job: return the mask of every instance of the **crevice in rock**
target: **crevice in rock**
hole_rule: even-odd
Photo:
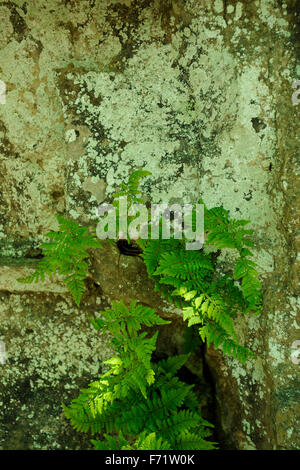
[[[176,374],[180,380],[190,385],[195,385],[193,390],[196,394],[201,406],[202,417],[214,425],[214,428],[211,429],[212,434],[206,439],[218,443],[219,450],[226,449],[226,447],[221,436],[220,427],[220,423],[218,422],[217,403],[215,389],[215,384],[207,364],[206,365],[204,354],[204,343],[197,350],[196,357],[202,365],[202,375],[197,375],[190,370],[188,361]],[[153,362],[158,362],[167,359],[169,356],[165,353],[155,351],[152,357]]]
[[[210,402],[207,411],[208,415],[207,419],[214,425],[214,429],[213,436],[215,441],[218,442],[219,448],[221,450],[228,450],[229,448],[226,444],[224,437],[224,433],[222,429],[220,418],[219,404],[217,398],[216,382],[214,377],[207,362],[205,355],[206,345],[202,342],[198,350],[200,351],[203,368],[203,377],[205,381],[208,385],[210,393],[209,392]]]
[[[120,253],[121,254],[128,256],[138,256],[143,252],[142,250],[136,243],[132,242],[128,243],[128,241],[124,239],[125,240],[121,239],[116,242],[117,246]]]
[[[198,336],[199,342],[192,341],[191,335],[185,337],[186,333],[182,319],[180,317],[171,323],[160,328],[155,351],[151,359],[155,362],[173,356],[173,355],[190,353],[190,357],[184,366],[178,371],[177,375],[179,379],[190,385],[194,385],[194,390],[201,406],[202,417],[215,426],[211,429],[212,434],[208,439],[217,443],[220,450],[229,448],[225,441],[220,419],[221,414],[219,410],[219,405],[217,399],[216,386],[216,382],[205,357],[205,345]],[[191,333],[192,327],[186,329]],[[151,335],[155,332],[151,330]]]

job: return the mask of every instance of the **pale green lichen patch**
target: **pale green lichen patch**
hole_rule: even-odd
[[[87,386],[89,382],[97,379],[101,373],[101,362],[111,356],[112,351],[104,338],[92,328],[87,318],[87,312],[94,313],[95,309],[86,303],[84,313],[79,313],[71,300],[42,294],[20,295],[1,294],[0,338],[6,345],[6,363],[0,365],[1,371],[0,387],[1,419],[0,448],[41,448],[54,449],[86,447],[90,446],[87,439],[80,439],[63,416],[61,402],[68,404],[72,398],[78,394],[80,388]]]

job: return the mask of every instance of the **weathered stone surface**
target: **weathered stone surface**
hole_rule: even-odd
[[[45,293],[11,293],[0,291],[0,311],[1,339],[5,341],[7,355],[5,364],[1,364],[0,399],[0,449],[68,449],[91,448],[90,436],[82,436],[72,430],[62,410],[61,403],[69,404],[72,398],[77,396],[80,388],[84,388],[89,382],[98,378],[102,370],[102,362],[110,357],[112,352],[107,338],[96,332],[86,318],[94,314],[96,307],[93,293],[85,302],[83,311],[75,307],[72,301],[61,294]]]
[[[4,340],[7,354],[5,364],[1,364],[0,397],[0,449],[91,449],[90,436],[80,436],[72,430],[61,409],[61,402],[68,404],[78,393],[80,388],[86,387],[88,383],[98,378],[102,370],[101,363],[114,353],[109,344],[109,339],[93,329],[88,320],[88,316],[92,317],[106,307],[111,305],[111,301],[123,299],[128,305],[134,298],[153,308],[163,317],[172,321],[160,329],[156,358],[164,358],[168,356],[182,353],[184,345],[184,328],[180,310],[173,307],[153,291],[153,283],[149,280],[143,261],[137,257],[121,256],[118,249],[103,241],[103,249],[95,250],[91,257],[85,292],[81,302],[80,309],[76,307],[69,292],[63,283],[63,276],[53,276],[51,281],[47,276],[45,281],[31,284],[17,283],[17,278],[32,274],[37,264],[37,260],[24,259],[16,260],[3,257],[0,269],[0,310],[1,340]],[[202,375],[202,359],[194,352],[186,365],[186,371],[193,375],[193,382],[197,384],[197,390],[205,418],[210,418],[210,389]]]
[[[55,276],[54,280],[50,279],[46,276],[44,281],[36,282],[31,284],[18,282],[17,279],[26,276],[31,275],[34,270],[35,269],[22,266],[16,267],[6,266],[2,265],[0,269],[0,290],[3,290],[13,292],[40,292],[44,291],[57,292],[63,293],[68,291],[66,287],[62,283],[64,276]]]
[[[21,368],[22,361],[37,354],[38,348],[20,355],[21,329],[13,329],[11,315],[17,322],[50,321],[52,311],[56,312],[49,326],[55,339],[64,310],[73,312],[73,303],[61,282],[17,287],[16,278],[30,272],[30,266],[22,261],[17,266],[2,259],[21,260],[37,248],[47,230],[57,229],[55,213],[63,214],[85,224],[95,223],[97,205],[104,200],[109,201],[112,194],[133,168],[146,168],[154,173],[142,186],[150,201],[193,202],[201,196],[209,206],[223,204],[233,217],[251,219],[255,232],[255,260],[259,263],[264,292],[264,309],[260,318],[240,319],[238,328],[242,342],[254,350],[258,358],[244,367],[209,348],[205,356],[216,384],[220,437],[227,448],[292,449],[300,447],[297,425],[299,418],[299,366],[291,361],[291,345],[299,338],[299,167],[297,125],[300,106],[292,103],[293,81],[300,77],[297,64],[297,1],[258,0],[253,2],[207,0],[83,0],[79,1],[41,0],[35,2],[13,1],[0,2],[0,80],[6,84],[6,103],[0,105],[0,287],[2,294],[0,338],[8,342],[8,350],[14,359],[14,372],[19,367],[18,380],[28,380],[30,374],[46,377],[36,364],[28,372]],[[146,283],[140,260],[120,258],[120,275],[118,279],[115,252],[112,264],[101,271],[100,259],[94,259],[83,308],[91,295],[91,307],[106,302],[93,280],[113,299],[126,295],[128,300],[135,296],[146,303],[154,302],[160,311],[178,318],[159,298],[151,295],[151,283]],[[6,402],[4,448],[50,447],[54,437],[61,429],[49,421],[50,435],[42,441],[38,436],[38,428],[45,416],[39,415],[33,420],[35,428],[22,437],[24,426],[15,421],[15,436],[9,440],[9,412],[19,416],[19,404]],[[68,316],[70,329],[75,335],[84,323],[79,310]],[[87,349],[81,363],[87,364],[87,383],[95,372],[88,365],[94,354]],[[14,386],[14,379],[6,366],[0,387]],[[71,436],[65,443],[57,438],[57,447],[77,447]],[[35,399],[47,404],[45,394],[37,399],[34,391],[29,400],[33,408]],[[62,347],[65,355],[70,346],[67,340]],[[74,381],[80,373],[75,361]],[[14,308],[20,309],[20,318],[15,318]],[[107,250],[103,261],[113,259]],[[41,327],[38,338],[45,333]],[[32,387],[39,394],[37,384]],[[224,259],[232,260],[228,253]]]
[[[147,271],[142,259],[137,257],[121,255],[117,247],[110,245],[107,241],[102,241],[103,249],[96,250],[92,254],[91,266],[90,270],[92,279],[100,285],[103,293],[110,301],[124,299],[127,304],[136,299],[142,303],[155,309],[157,313],[166,319],[175,319],[181,314],[181,310],[173,306],[169,302],[162,298],[160,294],[154,291],[154,282],[148,278]]]

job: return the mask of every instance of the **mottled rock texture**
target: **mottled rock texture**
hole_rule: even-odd
[[[206,352],[206,362],[215,385],[217,430],[223,446],[232,449],[300,449],[299,422],[299,366],[291,361],[292,343],[299,338],[299,151],[298,123],[300,106],[292,103],[293,81],[299,78],[299,23],[296,0],[261,0],[245,2],[214,0],[39,0],[32,2],[17,1],[0,2],[0,79],[6,86],[5,104],[0,104],[0,241],[1,255],[0,278],[0,339],[6,343],[8,357],[5,365],[1,365],[0,394],[0,445],[4,448],[88,448],[89,443],[71,431],[61,415],[60,401],[67,401],[101,371],[101,362],[110,353],[108,340],[93,334],[85,315],[108,304],[110,299],[133,295],[144,299],[150,296],[143,288],[143,277],[135,283],[133,272],[139,272],[139,260],[121,262],[122,277],[128,267],[131,274],[112,289],[115,265],[105,264],[105,277],[101,271],[101,259],[94,259],[85,297],[78,310],[60,281],[32,286],[18,285],[16,278],[34,269],[30,261],[47,231],[57,228],[55,214],[63,214],[81,223],[95,225],[97,204],[106,200],[134,168],[146,168],[154,174],[145,180],[143,188],[151,202],[193,202],[202,197],[209,207],[222,204],[233,217],[251,219],[255,234],[255,259],[259,264],[264,296],[264,307],[260,318],[241,318],[238,327],[241,340],[255,351],[257,358],[244,367],[210,347]]]

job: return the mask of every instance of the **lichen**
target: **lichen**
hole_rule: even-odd
[[[79,388],[98,378],[102,369],[101,362],[111,356],[112,351],[107,340],[94,330],[88,321],[86,313],[79,313],[70,300],[48,294],[12,295],[1,293],[1,322],[0,339],[6,343],[6,363],[1,366],[0,400],[2,404],[1,409],[1,427],[0,448],[10,448],[14,434],[21,428],[24,434],[18,437],[18,442],[13,444],[18,448],[50,448],[54,449],[69,448],[72,441],[77,447],[75,434],[63,418],[61,407],[62,402],[68,403],[72,397],[78,393]],[[85,309],[89,310],[88,304]]]

